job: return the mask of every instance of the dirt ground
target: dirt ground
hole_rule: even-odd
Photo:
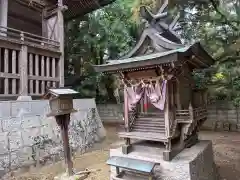
[[[206,140],[212,140],[215,154],[215,159],[221,179],[219,180],[239,180],[240,174],[240,133],[226,132],[220,132],[200,131],[200,138]],[[105,180],[109,179],[109,168],[105,163],[109,155],[109,149],[120,145],[117,143],[119,140],[116,134],[116,128],[111,126],[105,126],[107,133],[107,137],[102,143],[96,144],[94,148],[89,152],[82,155],[77,155],[74,159],[74,167],[77,172],[86,169],[84,168],[93,169],[99,169],[100,171],[90,174],[86,180]],[[62,161],[51,165],[40,168],[32,168],[29,172],[17,177],[16,179],[27,180],[53,180],[53,177],[65,171],[62,167]]]

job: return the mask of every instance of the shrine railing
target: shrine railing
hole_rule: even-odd
[[[189,123],[190,119],[190,115],[189,110],[176,110],[176,119],[178,123]]]
[[[9,43],[0,39],[0,99],[5,100],[13,99],[19,95],[23,95],[40,96],[44,94],[47,87],[58,87],[60,82],[59,69],[59,59],[60,53],[55,52],[37,48],[30,46],[20,46],[14,43]]]
[[[194,108],[191,110],[192,109],[184,110],[176,110],[176,118],[178,123],[191,123],[193,119],[197,121],[203,119],[207,117],[207,111],[206,107],[197,107],[199,108]]]
[[[206,107],[197,107],[199,108],[195,108],[194,107],[193,112],[194,119],[198,121],[199,120],[203,119],[207,117],[207,111]]]
[[[57,41],[33,34],[15,29],[7,27],[0,26],[0,39],[11,41],[17,43],[23,43],[28,44],[37,45],[41,47],[56,49],[59,49],[60,45],[61,44]]]

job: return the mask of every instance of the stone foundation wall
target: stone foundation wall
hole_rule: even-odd
[[[32,165],[43,164],[47,161],[57,161],[63,158],[62,144],[61,140],[60,131],[55,121],[55,118],[51,117],[47,118],[46,116],[49,112],[49,105],[47,100],[41,100],[37,101],[5,101],[0,102],[0,177],[7,172],[20,168]],[[71,147],[74,152],[78,151],[83,152],[90,147],[97,141],[104,137],[105,137],[105,131],[98,113],[94,99],[74,99],[74,108],[78,111],[71,114],[71,120],[69,128],[69,135]]]

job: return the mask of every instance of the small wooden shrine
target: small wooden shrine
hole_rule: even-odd
[[[180,27],[178,23],[179,16],[175,17],[169,24],[169,16],[165,10],[168,4],[166,0],[156,15],[154,15],[144,7],[141,8],[141,15],[147,21],[147,25],[143,32],[139,41],[130,53],[119,60],[111,60],[106,64],[93,66],[97,72],[101,72],[118,74],[124,86],[124,112],[125,130],[119,132],[119,136],[125,139],[126,143],[122,149],[124,154],[129,153],[131,145],[130,140],[133,139],[162,142],[166,146],[163,155],[164,160],[170,161],[173,157],[186,147],[190,146],[197,142],[197,132],[199,127],[207,118],[206,104],[207,104],[205,91],[194,91],[195,84],[191,73],[196,69],[200,69],[207,68],[212,65],[214,61],[198,42],[192,45],[184,45],[178,36],[177,31]]]

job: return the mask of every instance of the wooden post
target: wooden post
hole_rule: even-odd
[[[28,56],[27,52],[28,50],[27,46],[23,45],[21,48],[19,61],[20,73],[20,95],[23,96],[27,96],[28,94],[28,73],[27,75],[28,69]]]
[[[39,76],[39,56],[37,53],[35,56],[35,76]],[[36,92],[34,93],[39,94],[40,94],[39,89],[39,80],[37,80],[35,81],[36,85]]]
[[[8,15],[8,0],[0,0],[0,26],[5,27],[7,27]],[[5,36],[8,34],[2,33],[0,33],[1,36]],[[2,29],[3,31],[7,31],[6,29]]]
[[[9,65],[8,67],[9,63],[9,56],[8,52],[9,53],[8,49],[5,48],[4,51],[4,71],[5,73],[9,73]],[[4,94],[7,94],[5,95],[9,94],[9,81],[8,77],[5,77],[4,82]]]
[[[12,52],[12,73],[14,74],[18,73],[16,71],[17,65],[17,61],[16,52],[14,49]],[[12,94],[16,94],[16,79],[12,79]]]
[[[192,123],[194,120],[194,114],[192,104],[190,101],[189,106],[189,113],[190,119],[189,119]]]
[[[61,54],[59,60],[59,69],[60,83],[60,87],[64,86],[64,21],[63,14],[62,10],[63,12],[62,6],[63,8],[63,0],[58,0],[58,14],[57,12],[58,20],[58,30],[59,32],[58,37],[60,44],[60,50]]]
[[[166,97],[164,109],[164,113],[165,129],[166,132],[165,133],[166,137],[169,137],[170,135],[170,129],[169,114],[169,87],[168,89],[169,85],[167,82],[166,89]]]
[[[31,52],[29,55],[29,75],[32,76],[33,74],[33,55]],[[31,80],[29,81],[30,89],[30,93],[29,91],[30,95],[33,95],[33,82],[34,84],[33,80]]]
[[[126,131],[129,132],[130,130],[129,124],[129,120],[128,113],[129,115],[128,110],[128,100],[126,87],[124,87],[124,118]]]
[[[177,78],[176,85],[176,94],[177,108],[179,110],[181,110],[181,106],[180,95],[180,87],[179,78]]]
[[[46,59],[46,76],[49,77],[50,77],[50,58],[48,56]]]
[[[67,114],[63,115],[59,115],[55,117],[56,119],[57,124],[60,126],[62,139],[63,141],[64,155],[65,159],[65,163],[67,166],[67,172],[69,176],[72,176],[73,174],[73,163],[71,159],[71,155],[69,143],[68,131],[68,127],[70,120],[70,114]]]

